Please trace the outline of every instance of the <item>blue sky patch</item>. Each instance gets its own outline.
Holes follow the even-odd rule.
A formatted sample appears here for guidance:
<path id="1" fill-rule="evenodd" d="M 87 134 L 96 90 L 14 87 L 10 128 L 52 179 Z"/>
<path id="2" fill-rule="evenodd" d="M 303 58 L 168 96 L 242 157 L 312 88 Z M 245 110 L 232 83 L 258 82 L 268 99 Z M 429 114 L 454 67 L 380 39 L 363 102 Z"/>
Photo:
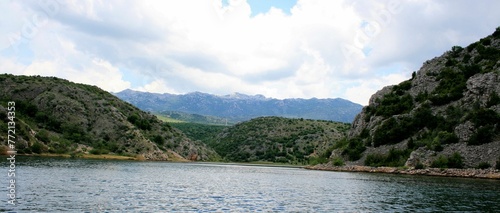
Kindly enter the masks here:
<path id="1" fill-rule="evenodd" d="M 251 16 L 255 16 L 259 14 L 268 12 L 271 8 L 272 7 L 278 8 L 282 10 L 284 13 L 289 15 L 291 14 L 290 10 L 296 5 L 297 1 L 298 0 L 247 0 L 247 1 L 251 8 L 252 12 Z M 227 0 L 222 1 L 227 3 Z"/>

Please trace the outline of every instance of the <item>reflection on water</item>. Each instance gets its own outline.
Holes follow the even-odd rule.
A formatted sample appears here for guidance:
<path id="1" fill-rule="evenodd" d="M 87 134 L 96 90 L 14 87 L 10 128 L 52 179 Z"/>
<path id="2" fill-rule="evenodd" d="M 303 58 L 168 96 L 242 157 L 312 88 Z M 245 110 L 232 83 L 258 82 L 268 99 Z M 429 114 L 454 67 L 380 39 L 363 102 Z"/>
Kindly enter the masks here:
<path id="1" fill-rule="evenodd" d="M 292 168 L 262 167 L 234 165 L 150 162 L 24 157 L 17 161 L 17 172 L 18 206 L 14 208 L 7 204 L 7 196 L 2 197 L 1 210 L 44 212 L 72 211 L 79 212 L 85 211 L 94 212 L 112 211 L 155 212 L 187 211 L 200 212 L 227 212 L 284 211 L 288 212 L 389 211 L 433 212 L 438 211 L 497 211 L 500 200 L 500 181 L 470 179 L 355 173 L 349 173 L 314 171 Z M 1 186 L 7 186 L 7 178 L 1 178 Z M 6 187 L 1 187 L 1 194 L 7 194 Z M 1 165 L 7 165 L 4 158 Z"/>

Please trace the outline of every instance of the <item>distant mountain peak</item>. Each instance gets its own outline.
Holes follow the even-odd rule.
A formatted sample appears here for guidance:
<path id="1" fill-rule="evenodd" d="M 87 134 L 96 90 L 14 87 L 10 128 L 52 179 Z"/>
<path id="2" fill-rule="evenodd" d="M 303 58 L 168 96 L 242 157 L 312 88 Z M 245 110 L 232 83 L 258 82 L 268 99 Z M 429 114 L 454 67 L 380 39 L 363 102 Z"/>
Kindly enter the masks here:
<path id="1" fill-rule="evenodd" d="M 231 94 L 221 96 L 222 98 L 237 99 L 248 99 L 261 100 L 268 99 L 263 95 L 259 94 L 255 95 L 249 95 L 241 93 L 236 92 Z"/>

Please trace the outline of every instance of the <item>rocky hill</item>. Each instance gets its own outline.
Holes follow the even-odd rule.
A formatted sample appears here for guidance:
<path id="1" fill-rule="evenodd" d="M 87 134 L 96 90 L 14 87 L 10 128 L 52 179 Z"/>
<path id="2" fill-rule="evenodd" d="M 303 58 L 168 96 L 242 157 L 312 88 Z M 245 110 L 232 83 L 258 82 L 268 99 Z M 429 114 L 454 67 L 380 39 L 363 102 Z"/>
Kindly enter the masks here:
<path id="1" fill-rule="evenodd" d="M 113 95 L 94 86 L 73 83 L 66 80 L 50 77 L 34 77 L 7 75 L 0 75 L 0 139 L 5 142 L 7 138 L 7 123 L 10 119 L 7 115 L 7 102 L 15 101 L 16 145 L 17 153 L 80 153 L 89 152 L 94 154 L 109 153 L 132 156 L 138 155 L 151 160 L 171 160 L 177 158 L 183 158 L 193 160 L 209 160 L 217 157 L 216 153 L 202 143 L 190 141 L 183 133 L 167 124 L 160 121 L 153 115 L 142 111 L 128 103 L 124 102 Z M 1 148 L 5 151 L 5 147 Z"/>
<path id="2" fill-rule="evenodd" d="M 377 166 L 442 167 L 477 167 L 486 168 L 496 166 L 500 169 L 500 133 L 500 27 L 493 34 L 464 48 L 456 45 L 449 51 L 440 56 L 425 62 L 419 71 L 413 73 L 412 78 L 397 85 L 385 87 L 372 96 L 369 103 L 356 118 L 353 123 L 348 138 L 335 147 L 341 147 L 332 152 L 332 158 L 342 157 L 350 164 Z"/>
<path id="3" fill-rule="evenodd" d="M 236 93 L 231 95 L 219 96 L 197 92 L 181 95 L 148 93 L 129 90 L 125 90 L 114 95 L 134 105 L 143 110 L 152 112 L 165 114 L 164 111 L 176 111 L 194 114 L 214 116 L 224 118 L 234 122 L 245 121 L 253 118 L 265 116 L 278 116 L 283 117 L 312 119 L 327 120 L 351 123 L 356 115 L 360 112 L 362 106 L 340 98 L 334 99 L 286 99 L 282 100 L 265 97 L 261 95 L 252 96 Z"/>
<path id="4" fill-rule="evenodd" d="M 350 124 L 336 122 L 302 119 L 294 119 L 278 117 L 261 117 L 240 123 L 225 129 L 214 138 L 209 144 L 227 161 L 246 162 L 262 161 L 295 164 L 300 164 L 317 163 L 328 158 L 327 149 L 333 145 L 339 139 L 345 137 Z"/>

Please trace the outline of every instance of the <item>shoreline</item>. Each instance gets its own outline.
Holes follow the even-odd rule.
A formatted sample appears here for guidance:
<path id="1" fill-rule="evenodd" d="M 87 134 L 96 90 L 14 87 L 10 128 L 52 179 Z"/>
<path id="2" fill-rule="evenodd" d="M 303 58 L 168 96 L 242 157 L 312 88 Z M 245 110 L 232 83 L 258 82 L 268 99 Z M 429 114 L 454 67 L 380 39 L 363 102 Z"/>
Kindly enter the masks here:
<path id="1" fill-rule="evenodd" d="M 155 160 L 150 160 L 146 159 L 141 156 L 135 156 L 137 157 L 129 156 L 118 155 L 108 154 L 103 154 L 99 155 L 87 154 L 80 155 L 76 157 L 73 157 L 69 154 L 41 153 L 43 154 L 17 154 L 17 156 L 38 157 L 45 157 L 52 158 L 50 157 L 61 158 L 88 159 L 111 160 L 123 160 L 134 161 L 157 162 L 182 163 L 208 164 L 219 165 L 229 165 L 246 166 L 269 167 L 294 168 L 302 169 L 308 166 L 306 165 L 297 165 L 279 164 L 267 162 L 249 162 L 245 163 L 239 162 L 228 162 L 206 161 L 191 161 L 183 159 L 181 160 L 177 159 L 173 160 L 165 160 L 161 161 Z M 6 155 L 0 155 L 1 156 L 8 156 Z"/>
<path id="2" fill-rule="evenodd" d="M 17 156 L 22 156 L 43 157 L 59 157 L 64 158 L 85 159 L 95 159 L 116 160 L 126 160 L 141 161 L 139 158 L 130 156 L 115 155 L 109 154 L 96 155 L 90 154 L 85 154 L 78 156 L 74 157 L 69 154 L 61 154 L 47 153 L 44 153 L 40 154 L 17 154 Z"/>
<path id="3" fill-rule="evenodd" d="M 473 169 L 475 168 L 461 169 L 448 168 L 444 169 L 438 168 L 414 169 L 403 168 L 387 167 L 379 167 L 359 166 L 355 165 L 349 166 L 335 166 L 328 164 L 320 164 L 313 166 L 308 166 L 304 167 L 305 169 L 312 170 L 328 171 L 339 172 L 352 172 L 375 173 L 395 174 L 428 176 L 451 177 L 472 178 L 487 179 L 500 180 L 500 171 L 493 169 Z"/>
<path id="4" fill-rule="evenodd" d="M 294 168 L 310 170 L 328 171 L 335 172 L 350 172 L 373 173 L 396 174 L 422 176 L 453 177 L 486 179 L 500 180 L 500 170 L 492 169 L 478 169 L 472 168 L 462 169 L 448 168 L 444 169 L 438 168 L 414 169 L 390 167 L 376 167 L 352 165 L 344 166 L 334 166 L 330 163 L 324 164 L 300 166 L 298 165 L 290 165 L 266 163 L 258 163 L 254 162 L 248 163 L 226 162 L 209 162 L 187 161 L 162 161 L 165 162 L 187 163 L 210 164 L 229 165 L 248 166 L 273 167 Z M 75 158 L 86 159 L 117 160 L 142 161 L 149 161 L 138 157 L 115 155 L 106 154 L 100 155 L 85 154 Z M 42 154 L 19 154 L 19 156 L 51 157 L 73 158 L 70 154 L 60 154 L 44 153 Z M 154 162 L 158 161 L 150 161 Z"/>
<path id="5" fill-rule="evenodd" d="M 201 161 L 192 161 L 188 163 L 206 164 L 223 165 L 227 165 L 246 166 L 267 167 L 271 167 L 288 168 L 294 168 L 301 169 L 306 167 L 308 165 L 295 165 L 289 164 L 291 165 L 285 164 L 278 164 L 266 162 L 250 162 L 246 163 L 238 162 L 217 162 L 205 161 L 207 162 Z"/>

